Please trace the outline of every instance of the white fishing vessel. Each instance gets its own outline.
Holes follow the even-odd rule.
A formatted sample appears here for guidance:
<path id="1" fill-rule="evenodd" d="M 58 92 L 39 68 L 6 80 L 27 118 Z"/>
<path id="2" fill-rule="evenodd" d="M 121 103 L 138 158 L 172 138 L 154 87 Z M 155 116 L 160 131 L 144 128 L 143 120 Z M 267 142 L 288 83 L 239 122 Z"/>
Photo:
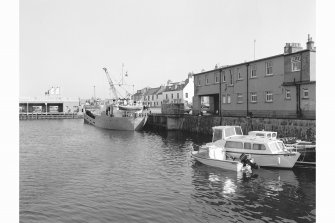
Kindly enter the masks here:
<path id="1" fill-rule="evenodd" d="M 111 103 L 108 101 L 98 111 L 86 110 L 84 114 L 84 123 L 90 124 L 102 128 L 116 130 L 126 130 L 137 131 L 142 129 L 145 124 L 147 120 L 147 113 L 144 106 L 129 99 L 130 94 L 128 93 L 123 99 L 120 94 L 116 89 L 114 84 L 110 77 L 106 68 L 103 68 L 107 76 L 110 87 L 110 89 L 114 95 L 114 97 Z M 125 85 L 122 80 L 122 83 L 116 85 L 120 87 Z M 123 76 L 123 70 L 122 73 Z"/>
<path id="2" fill-rule="evenodd" d="M 213 137 L 212 142 L 221 145 L 221 147 L 225 149 L 227 154 L 235 158 L 239 158 L 243 154 L 249 155 L 248 157 L 253 159 L 259 166 L 264 167 L 288 168 L 292 168 L 295 164 L 300 156 L 300 152 L 294 152 L 286 150 L 284 143 L 276 138 L 272 133 L 276 133 L 274 132 L 261 136 L 256 134 L 257 132 L 252 133 L 249 135 L 244 135 L 240 126 L 214 126 L 213 129 Z"/>

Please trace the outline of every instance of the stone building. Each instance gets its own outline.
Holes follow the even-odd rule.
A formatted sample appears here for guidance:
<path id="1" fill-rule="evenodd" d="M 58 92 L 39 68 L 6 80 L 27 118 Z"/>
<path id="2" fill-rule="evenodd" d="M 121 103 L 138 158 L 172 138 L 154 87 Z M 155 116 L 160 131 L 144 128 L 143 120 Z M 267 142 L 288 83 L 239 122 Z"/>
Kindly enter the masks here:
<path id="1" fill-rule="evenodd" d="M 294 118 L 315 119 L 315 76 L 315 55 L 316 51 L 312 39 L 308 36 L 307 48 L 303 49 L 300 44 L 294 43 L 287 43 L 284 48 L 284 53 L 256 60 L 228 66 L 217 68 L 213 70 L 194 74 L 194 85 L 193 114 L 199 114 L 201 110 L 201 97 L 209 97 L 209 113 L 216 114 L 223 116 L 236 116 L 243 117 L 244 116 L 278 118 Z"/>

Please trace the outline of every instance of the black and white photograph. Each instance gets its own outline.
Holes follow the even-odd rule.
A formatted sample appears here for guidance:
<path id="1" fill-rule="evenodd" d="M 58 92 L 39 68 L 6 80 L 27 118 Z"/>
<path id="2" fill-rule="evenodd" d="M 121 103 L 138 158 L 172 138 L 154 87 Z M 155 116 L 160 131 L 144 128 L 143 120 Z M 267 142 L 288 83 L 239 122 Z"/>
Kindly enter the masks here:
<path id="1" fill-rule="evenodd" d="M 317 31 L 317 0 L 311 0 L 179 0 L 17 0 L 14 25 L 8 27 L 17 31 L 14 39 L 17 49 L 16 64 L 10 65 L 17 73 L 13 81 L 17 86 L 2 93 L 4 104 L 12 100 L 11 110 L 2 109 L 4 120 L 9 112 L 14 115 L 13 131 L 3 130 L 14 135 L 14 139 L 5 139 L 3 149 L 16 148 L 11 168 L 4 162 L 5 177 L 14 177 L 14 186 L 4 185 L 15 192 L 10 198 L 16 207 L 13 212 L 5 211 L 4 219 L 15 215 L 13 222 L 31 223 L 40 222 L 62 223 L 139 222 L 165 223 L 176 222 L 332 222 L 318 219 L 320 210 L 328 212 L 318 200 L 316 185 L 321 185 L 318 176 L 329 178 L 318 173 L 319 164 L 330 161 L 320 160 L 319 153 L 327 154 L 327 143 L 332 137 L 320 140 L 319 113 L 326 111 L 329 120 L 334 112 L 334 105 L 328 109 L 317 109 L 317 102 L 330 103 L 317 92 L 321 87 L 329 94 L 333 86 L 316 85 L 316 79 L 332 76 L 331 70 L 319 72 L 318 46 L 333 45 L 333 40 L 327 43 Z M 6 47 L 2 55 L 10 55 Z M 3 80 L 2 85 L 9 85 L 8 81 Z M 2 158 L 7 159 L 7 150 Z"/>

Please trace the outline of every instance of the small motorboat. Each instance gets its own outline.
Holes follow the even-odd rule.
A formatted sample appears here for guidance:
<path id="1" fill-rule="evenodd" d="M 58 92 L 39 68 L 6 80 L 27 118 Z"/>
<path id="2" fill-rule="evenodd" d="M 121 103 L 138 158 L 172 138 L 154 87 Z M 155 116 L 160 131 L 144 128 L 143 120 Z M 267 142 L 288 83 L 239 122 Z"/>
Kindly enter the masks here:
<path id="1" fill-rule="evenodd" d="M 209 143 L 204 146 L 200 147 L 198 150 L 194 150 L 192 146 L 192 157 L 196 160 L 206 165 L 223 169 L 230 170 L 238 172 L 246 172 L 250 173 L 252 172 L 252 168 L 258 168 L 257 164 L 254 163 L 252 159 L 249 159 L 247 155 L 243 154 L 241 155 L 239 159 L 236 159 L 230 156 L 226 153 L 225 149 L 216 145 L 212 143 Z"/>
<path id="2" fill-rule="evenodd" d="M 288 150 L 294 152 L 298 152 L 301 154 L 298 160 L 297 159 L 297 164 L 304 165 L 316 165 L 316 143 L 314 142 L 304 141 L 293 138 L 288 139 L 290 140 L 284 139 L 283 140 L 285 146 Z"/>

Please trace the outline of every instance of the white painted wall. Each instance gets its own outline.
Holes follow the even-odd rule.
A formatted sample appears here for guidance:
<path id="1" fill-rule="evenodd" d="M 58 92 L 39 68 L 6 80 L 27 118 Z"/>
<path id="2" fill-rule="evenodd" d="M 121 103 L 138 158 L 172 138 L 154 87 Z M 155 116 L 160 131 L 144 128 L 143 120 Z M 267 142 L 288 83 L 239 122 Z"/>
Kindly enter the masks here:
<path id="1" fill-rule="evenodd" d="M 194 80 L 193 76 L 189 78 L 189 83 L 184 87 L 183 92 L 183 98 L 186 103 L 187 101 L 187 104 L 191 104 L 193 103 L 194 89 Z M 188 95 L 187 99 L 186 97 L 186 92 Z"/>

